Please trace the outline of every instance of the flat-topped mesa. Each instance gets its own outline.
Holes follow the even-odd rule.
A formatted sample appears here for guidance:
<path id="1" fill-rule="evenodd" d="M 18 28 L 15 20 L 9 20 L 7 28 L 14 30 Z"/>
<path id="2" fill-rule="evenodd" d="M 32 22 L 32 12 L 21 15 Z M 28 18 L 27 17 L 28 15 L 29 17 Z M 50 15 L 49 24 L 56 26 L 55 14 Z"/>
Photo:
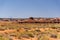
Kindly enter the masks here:
<path id="1" fill-rule="evenodd" d="M 31 17 L 27 18 L 0 18 L 0 21 L 9 21 L 13 22 L 13 21 L 21 23 L 60 23 L 60 18 L 36 18 Z"/>

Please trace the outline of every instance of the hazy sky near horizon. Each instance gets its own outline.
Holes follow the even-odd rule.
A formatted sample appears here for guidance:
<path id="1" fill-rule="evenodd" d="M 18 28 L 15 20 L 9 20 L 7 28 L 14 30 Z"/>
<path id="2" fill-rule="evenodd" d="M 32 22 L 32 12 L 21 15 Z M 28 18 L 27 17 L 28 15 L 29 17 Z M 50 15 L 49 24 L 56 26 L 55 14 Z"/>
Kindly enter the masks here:
<path id="1" fill-rule="evenodd" d="M 30 16 L 35 17 L 60 17 L 60 0 L 0 0 L 0 18 L 7 18 L 5 17 L 10 18 L 21 18 L 32 17 Z"/>

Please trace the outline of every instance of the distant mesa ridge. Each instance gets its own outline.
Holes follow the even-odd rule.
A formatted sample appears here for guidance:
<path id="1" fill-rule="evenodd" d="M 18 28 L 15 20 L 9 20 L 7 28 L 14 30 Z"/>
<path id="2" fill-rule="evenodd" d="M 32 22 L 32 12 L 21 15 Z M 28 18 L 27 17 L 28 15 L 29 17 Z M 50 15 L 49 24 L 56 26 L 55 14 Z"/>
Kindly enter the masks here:
<path id="1" fill-rule="evenodd" d="M 40 17 L 40 18 L 28 17 L 30 18 L 0 18 L 0 21 L 11 21 L 12 22 L 13 21 L 21 23 L 60 23 L 60 18 L 44 18 Z"/>

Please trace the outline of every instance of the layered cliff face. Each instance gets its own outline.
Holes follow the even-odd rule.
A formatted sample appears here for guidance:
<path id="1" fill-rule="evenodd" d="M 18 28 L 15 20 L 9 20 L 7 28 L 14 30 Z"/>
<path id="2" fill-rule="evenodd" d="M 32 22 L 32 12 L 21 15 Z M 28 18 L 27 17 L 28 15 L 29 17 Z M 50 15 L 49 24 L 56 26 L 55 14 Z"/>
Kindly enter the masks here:
<path id="1" fill-rule="evenodd" d="M 40 18 L 37 19 L 37 18 L 29 18 L 29 19 L 10 19 L 8 18 L 8 19 L 5 18 L 5 19 L 0 19 L 0 40 L 60 40 L 60 22 L 59 21 L 58 22 L 53 22 L 53 21 L 51 23 L 50 22 L 47 22 L 48 20 L 53 20 L 54 19 L 56 21 L 57 19 L 55 18 L 55 19 L 54 18 L 53 19 L 46 19 L 46 21 L 43 21 L 43 19 L 40 19 Z M 37 21 L 37 20 L 40 20 L 41 22 Z M 35 20 L 34 22 L 33 20 Z M 45 20 L 45 19 L 44 20 Z M 56 19 L 56 20 L 55 19 Z"/>

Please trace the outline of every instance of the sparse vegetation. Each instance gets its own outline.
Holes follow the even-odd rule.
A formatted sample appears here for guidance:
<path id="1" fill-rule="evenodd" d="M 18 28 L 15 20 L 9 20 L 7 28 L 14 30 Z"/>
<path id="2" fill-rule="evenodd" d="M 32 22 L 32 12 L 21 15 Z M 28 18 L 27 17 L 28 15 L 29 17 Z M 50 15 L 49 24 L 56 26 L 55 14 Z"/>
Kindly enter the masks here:
<path id="1" fill-rule="evenodd" d="M 4 22 L 0 23 L 1 24 L 0 27 L 0 40 L 15 40 L 13 39 L 17 40 L 17 39 L 21 40 L 19 39 L 24 40 L 24 39 L 22 38 L 27 38 L 25 40 L 27 39 L 40 40 L 51 40 L 49 39 L 53 38 L 53 40 L 55 39 L 59 39 L 60 40 L 60 22 L 59 24 L 57 23 L 18 23 L 14 22 L 16 23 L 10 22 Z M 13 23 L 13 24 L 12 25 L 12 23 Z M 3 24 L 3 25 L 2 26 L 2 24 Z M 2 35 L 1 36 L 1 34 L 2 34 Z M 37 39 L 35 39 L 35 38 L 36 38 Z"/>

